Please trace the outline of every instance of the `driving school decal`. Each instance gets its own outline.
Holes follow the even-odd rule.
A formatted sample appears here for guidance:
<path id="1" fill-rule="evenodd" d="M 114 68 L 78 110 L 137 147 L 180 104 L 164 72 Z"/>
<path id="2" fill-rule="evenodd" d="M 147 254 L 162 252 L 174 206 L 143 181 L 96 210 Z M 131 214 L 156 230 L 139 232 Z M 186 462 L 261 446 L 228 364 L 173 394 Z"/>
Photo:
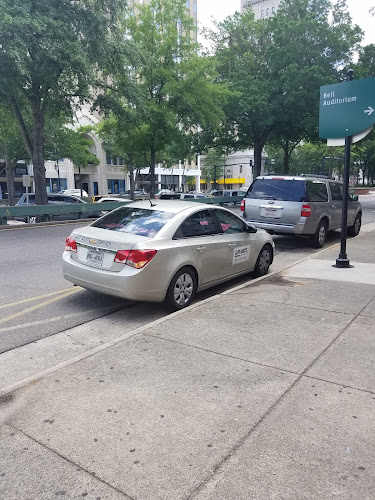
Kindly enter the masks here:
<path id="1" fill-rule="evenodd" d="M 249 260 L 250 248 L 250 246 L 245 246 L 241 247 L 238 247 L 234 249 L 233 256 L 233 265 L 241 263 L 246 261 Z"/>

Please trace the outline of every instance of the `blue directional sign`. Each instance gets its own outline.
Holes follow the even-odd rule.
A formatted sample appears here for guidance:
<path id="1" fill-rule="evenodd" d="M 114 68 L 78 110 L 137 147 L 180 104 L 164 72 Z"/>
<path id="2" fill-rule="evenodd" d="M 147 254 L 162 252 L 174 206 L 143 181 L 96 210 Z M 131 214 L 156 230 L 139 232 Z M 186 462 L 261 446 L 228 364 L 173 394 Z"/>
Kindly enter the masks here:
<path id="1" fill-rule="evenodd" d="M 375 78 L 366 78 L 368 79 L 346 81 L 342 83 L 324 86 L 320 88 L 320 105 L 319 128 L 319 137 L 330 139 L 352 136 L 372 126 L 375 122 Z"/>

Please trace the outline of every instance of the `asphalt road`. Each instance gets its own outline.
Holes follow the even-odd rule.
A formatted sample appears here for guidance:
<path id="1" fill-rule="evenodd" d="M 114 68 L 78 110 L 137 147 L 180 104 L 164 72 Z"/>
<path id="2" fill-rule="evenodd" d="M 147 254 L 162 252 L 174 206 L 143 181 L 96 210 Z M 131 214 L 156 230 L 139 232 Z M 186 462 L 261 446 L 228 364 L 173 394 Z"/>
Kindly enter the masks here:
<path id="1" fill-rule="evenodd" d="M 61 258 L 66 238 L 74 228 L 86 225 L 88 222 L 80 222 L 42 226 L 38 225 L 24 225 L 0 230 L 1 278 L 0 299 L 0 352 L 4 352 L 109 314 L 120 309 L 127 309 L 126 321 L 136 327 L 147 323 L 167 314 L 162 304 L 133 303 L 129 301 L 103 295 L 76 287 L 63 279 L 61 268 Z M 276 250 L 275 260 L 271 270 L 278 270 L 316 251 L 311 248 L 308 240 L 281 236 L 275 236 Z M 369 195 L 360 197 L 363 208 L 363 223 L 375 222 L 375 196 Z M 249 280 L 252 276 L 245 276 L 197 295 L 196 301 L 206 298 Z M 340 243 L 340 232 L 335 232 L 329 235 L 328 244 Z M 233 211 L 240 214 L 239 208 L 234 206 Z"/>

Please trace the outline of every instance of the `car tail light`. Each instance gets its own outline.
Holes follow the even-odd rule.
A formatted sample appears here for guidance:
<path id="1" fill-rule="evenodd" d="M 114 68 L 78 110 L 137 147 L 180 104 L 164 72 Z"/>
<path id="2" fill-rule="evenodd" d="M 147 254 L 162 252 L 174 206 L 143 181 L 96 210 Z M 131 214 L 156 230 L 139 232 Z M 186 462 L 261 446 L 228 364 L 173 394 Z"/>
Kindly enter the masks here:
<path id="1" fill-rule="evenodd" d="M 75 239 L 70 236 L 69 235 L 66 239 L 65 248 L 66 251 L 72 251 L 77 253 L 77 244 Z"/>
<path id="2" fill-rule="evenodd" d="M 156 255 L 157 251 L 155 250 L 119 250 L 116 255 L 114 261 L 119 263 L 123 263 L 137 269 L 141 269 Z"/>
<path id="3" fill-rule="evenodd" d="M 245 200 L 243 200 L 245 199 L 241 200 L 241 211 L 244 212 L 245 210 Z"/>
<path id="4" fill-rule="evenodd" d="M 117 252 L 113 262 L 117 263 L 121 263 L 125 264 L 128 257 L 130 251 L 128 250 L 120 250 L 118 251 Z"/>
<path id="5" fill-rule="evenodd" d="M 301 216 L 304 217 L 310 217 L 311 215 L 311 206 L 307 204 L 303 204 L 301 212 Z"/>

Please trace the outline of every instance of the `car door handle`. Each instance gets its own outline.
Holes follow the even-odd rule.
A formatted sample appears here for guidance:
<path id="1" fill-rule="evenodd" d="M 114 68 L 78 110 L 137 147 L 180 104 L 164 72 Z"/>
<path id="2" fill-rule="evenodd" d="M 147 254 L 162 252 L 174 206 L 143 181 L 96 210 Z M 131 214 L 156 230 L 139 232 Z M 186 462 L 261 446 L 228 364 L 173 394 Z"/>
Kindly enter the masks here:
<path id="1" fill-rule="evenodd" d="M 236 246 L 236 244 L 234 243 L 230 243 L 227 245 L 231 248 Z"/>
<path id="2" fill-rule="evenodd" d="M 201 253 L 205 251 L 206 249 L 206 247 L 204 246 L 199 246 L 201 247 L 197 247 L 197 251 L 201 252 Z"/>

